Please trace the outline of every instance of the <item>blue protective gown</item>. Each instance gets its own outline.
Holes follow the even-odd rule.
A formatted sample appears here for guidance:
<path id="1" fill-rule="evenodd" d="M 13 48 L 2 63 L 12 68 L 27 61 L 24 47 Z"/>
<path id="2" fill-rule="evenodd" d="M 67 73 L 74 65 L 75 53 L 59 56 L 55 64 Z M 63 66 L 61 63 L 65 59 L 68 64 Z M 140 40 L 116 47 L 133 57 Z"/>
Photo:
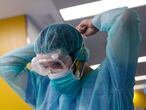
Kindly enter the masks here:
<path id="1" fill-rule="evenodd" d="M 26 67 L 27 65 L 35 55 L 33 45 L 29 45 L 11 52 L 5 55 L 0 58 L 0 74 L 17 93 L 28 103 L 36 110 L 134 110 L 133 103 L 133 97 L 134 77 L 135 75 L 138 56 L 139 47 L 141 39 L 141 36 L 139 30 L 139 25 L 140 19 L 136 13 L 126 8 L 119 8 L 102 13 L 98 15 L 93 18 L 93 25 L 101 31 L 109 32 L 108 33 L 106 49 L 106 56 L 104 60 L 101 64 L 97 69 L 92 71 L 82 79 L 80 83 L 81 89 L 77 92 L 66 94 L 62 94 L 55 89 L 51 84 L 50 86 L 50 81 L 48 77 L 41 76 L 34 72 L 30 70 Z"/>

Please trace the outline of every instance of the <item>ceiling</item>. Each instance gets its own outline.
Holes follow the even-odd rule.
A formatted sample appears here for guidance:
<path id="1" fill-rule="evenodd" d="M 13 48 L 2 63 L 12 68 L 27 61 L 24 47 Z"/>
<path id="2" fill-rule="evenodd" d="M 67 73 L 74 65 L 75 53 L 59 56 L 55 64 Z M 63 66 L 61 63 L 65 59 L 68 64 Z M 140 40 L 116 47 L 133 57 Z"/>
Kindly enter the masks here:
<path id="1" fill-rule="evenodd" d="M 98 1 L 96 0 L 0 0 L 0 19 L 2 19 L 14 16 L 23 15 L 23 14 L 28 15 L 39 28 L 40 29 L 46 25 L 51 23 L 64 22 L 61 16 L 60 17 L 59 9 L 75 5 L 77 5 L 89 2 Z M 101 63 L 101 62 L 105 56 L 105 49 L 107 34 L 102 32 L 99 32 L 99 33 L 95 35 L 87 40 L 86 39 L 86 44 L 89 49 L 90 49 L 91 57 L 89 61 L 90 66 L 91 65 Z M 146 6 L 141 6 L 143 7 L 134 8 L 139 12 L 141 19 L 141 30 L 143 37 L 140 53 L 139 57 L 140 56 L 146 56 L 146 30 L 145 32 L 146 26 L 146 13 L 145 15 L 146 10 Z M 142 64 L 138 64 L 137 75 L 142 75 L 146 74 L 146 63 L 140 63 Z M 75 26 L 82 20 L 80 19 L 76 20 L 65 22 Z"/>

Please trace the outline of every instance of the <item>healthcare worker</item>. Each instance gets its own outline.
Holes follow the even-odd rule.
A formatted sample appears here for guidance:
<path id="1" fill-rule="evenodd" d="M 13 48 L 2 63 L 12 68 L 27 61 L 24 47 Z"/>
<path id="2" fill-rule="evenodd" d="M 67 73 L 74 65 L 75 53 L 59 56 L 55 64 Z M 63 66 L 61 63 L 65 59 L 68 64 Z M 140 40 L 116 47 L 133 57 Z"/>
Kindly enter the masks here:
<path id="1" fill-rule="evenodd" d="M 0 58 L 0 74 L 17 93 L 29 104 L 36 110 L 134 110 L 133 101 L 133 97 L 134 77 L 135 75 L 139 49 L 141 38 L 139 27 L 140 19 L 136 13 L 125 7 L 108 11 L 95 16 L 92 20 L 84 20 L 77 26 L 77 30 L 73 27 L 67 24 L 53 24 L 46 27 L 41 31 L 36 41 L 31 45 L 12 51 L 5 55 Z M 104 31 L 108 33 L 106 49 L 106 56 L 101 64 L 97 69 L 93 70 L 86 63 L 89 58 L 89 51 L 85 46 L 81 34 L 88 36 L 91 35 L 99 31 Z M 31 69 L 27 69 L 27 64 L 31 62 Z"/>

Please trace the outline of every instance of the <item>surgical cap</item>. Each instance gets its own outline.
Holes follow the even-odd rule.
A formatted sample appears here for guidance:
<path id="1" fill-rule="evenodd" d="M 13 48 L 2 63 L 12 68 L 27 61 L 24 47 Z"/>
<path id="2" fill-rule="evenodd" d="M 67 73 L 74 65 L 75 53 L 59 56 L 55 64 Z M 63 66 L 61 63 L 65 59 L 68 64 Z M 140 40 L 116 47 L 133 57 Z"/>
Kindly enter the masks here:
<path id="1" fill-rule="evenodd" d="M 82 61 L 87 61 L 87 60 L 89 57 L 88 53 L 89 55 L 88 49 L 83 46 L 83 39 L 81 35 L 78 30 L 77 30 L 73 27 L 67 24 L 53 24 L 49 25 L 42 30 L 39 35 L 35 42 L 34 49 L 34 50 L 36 54 L 41 53 L 45 54 L 49 53 L 58 49 L 60 49 L 64 55 L 69 55 L 73 57 L 75 59 Z"/>

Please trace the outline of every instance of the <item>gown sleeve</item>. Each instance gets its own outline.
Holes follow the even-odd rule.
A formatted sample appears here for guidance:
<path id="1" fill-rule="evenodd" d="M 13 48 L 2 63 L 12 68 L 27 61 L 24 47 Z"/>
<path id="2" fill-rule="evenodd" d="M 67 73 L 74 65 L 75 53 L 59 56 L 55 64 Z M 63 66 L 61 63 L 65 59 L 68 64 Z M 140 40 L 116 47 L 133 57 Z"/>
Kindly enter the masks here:
<path id="1" fill-rule="evenodd" d="M 36 90 L 35 84 L 36 82 L 36 74 L 32 72 L 26 67 L 27 65 L 35 55 L 33 48 L 33 45 L 28 45 L 26 46 L 12 51 L 8 53 L 7 54 L 0 57 L 0 76 L 13 88 L 16 93 L 20 96 L 27 102 L 33 106 L 35 106 Z"/>
<path id="2" fill-rule="evenodd" d="M 138 15 L 135 11 L 132 10 L 127 8 L 128 7 L 122 7 L 124 8 L 119 8 L 108 11 L 95 16 L 92 20 L 93 25 L 101 31 L 107 32 L 108 33 L 106 49 L 106 57 L 108 65 L 107 67 L 113 84 L 115 88 L 120 89 L 122 89 L 128 86 L 133 82 L 134 82 L 134 78 L 136 70 L 138 55 L 141 40 L 140 27 L 140 19 Z"/>

